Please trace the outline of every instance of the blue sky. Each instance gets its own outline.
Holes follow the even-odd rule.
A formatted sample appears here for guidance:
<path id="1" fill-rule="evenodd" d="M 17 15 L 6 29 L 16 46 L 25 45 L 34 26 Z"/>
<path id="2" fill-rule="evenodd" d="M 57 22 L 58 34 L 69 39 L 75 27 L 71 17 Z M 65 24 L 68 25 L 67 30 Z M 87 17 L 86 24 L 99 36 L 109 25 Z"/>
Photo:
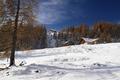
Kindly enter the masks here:
<path id="1" fill-rule="evenodd" d="M 120 23 L 120 0 L 41 0 L 39 6 L 38 15 L 38 19 L 40 23 L 45 24 L 51 28 L 60 29 L 65 26 L 74 25 L 78 25 L 84 23 L 90 26 L 91 25 L 97 22 L 105 21 L 110 22 L 116 23 Z"/>

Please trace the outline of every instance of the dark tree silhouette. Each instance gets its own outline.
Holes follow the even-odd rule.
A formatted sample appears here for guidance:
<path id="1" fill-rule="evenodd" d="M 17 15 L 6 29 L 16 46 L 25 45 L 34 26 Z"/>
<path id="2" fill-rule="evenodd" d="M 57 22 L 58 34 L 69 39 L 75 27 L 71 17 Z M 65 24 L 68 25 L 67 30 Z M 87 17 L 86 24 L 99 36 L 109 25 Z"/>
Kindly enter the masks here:
<path id="1" fill-rule="evenodd" d="M 15 54 L 16 46 L 17 38 L 17 34 L 18 22 L 19 16 L 20 4 L 20 0 L 18 0 L 17 5 L 17 9 L 15 19 L 15 25 L 13 30 L 12 41 L 12 46 L 10 58 L 10 66 L 15 65 Z"/>

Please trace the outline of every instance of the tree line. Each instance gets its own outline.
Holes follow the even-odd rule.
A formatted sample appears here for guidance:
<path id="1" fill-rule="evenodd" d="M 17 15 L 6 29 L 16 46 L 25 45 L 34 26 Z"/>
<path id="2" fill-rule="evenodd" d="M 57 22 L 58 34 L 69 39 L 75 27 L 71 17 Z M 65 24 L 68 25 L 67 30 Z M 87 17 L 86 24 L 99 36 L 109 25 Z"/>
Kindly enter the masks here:
<path id="1" fill-rule="evenodd" d="M 17 47 L 16 45 L 16 50 L 26 50 L 35 49 L 39 49 L 47 47 L 46 36 L 46 27 L 42 26 L 44 25 L 40 25 L 34 26 L 35 27 L 26 24 L 18 27 L 17 36 L 17 43 L 16 41 Z M 0 51 L 10 51 L 10 50 L 12 47 L 12 35 L 13 27 L 11 27 L 11 23 L 9 22 L 5 25 L 1 26 L 0 31 Z"/>
<path id="2" fill-rule="evenodd" d="M 58 46 L 62 46 L 62 44 L 63 44 L 67 41 L 68 41 L 72 42 L 69 44 L 81 44 L 82 37 L 89 38 L 94 38 L 92 39 L 97 38 L 99 38 L 98 43 L 105 43 L 116 42 L 120 42 L 120 26 L 119 24 L 115 24 L 107 22 L 99 22 L 93 25 L 94 26 L 89 26 L 85 24 L 83 24 L 76 26 L 68 26 L 63 29 L 60 31 L 58 37 L 57 35 L 58 42 L 59 40 L 58 44 L 59 42 Z"/>
<path id="3" fill-rule="evenodd" d="M 36 24 L 36 16 L 34 12 L 36 8 L 37 2 L 37 0 L 0 0 L 0 52 L 5 52 L 6 54 L 4 55 L 9 56 L 10 56 L 10 67 L 12 64 L 13 66 L 15 62 L 14 57 L 15 59 L 15 51 L 18 50 L 38 49 L 47 48 L 47 30 L 45 26 L 44 25 Z M 55 33 L 53 38 L 57 41 L 56 42 L 57 46 L 63 46 L 63 45 L 66 41 L 70 41 L 70 45 L 79 44 L 81 44 L 81 39 L 82 37 L 93 38 L 99 38 L 99 43 L 120 42 L 120 25 L 118 24 L 114 24 L 106 22 L 102 22 L 100 23 L 96 23 L 91 27 L 87 26 L 89 25 L 83 24 L 76 26 L 67 26 L 56 34 Z"/>

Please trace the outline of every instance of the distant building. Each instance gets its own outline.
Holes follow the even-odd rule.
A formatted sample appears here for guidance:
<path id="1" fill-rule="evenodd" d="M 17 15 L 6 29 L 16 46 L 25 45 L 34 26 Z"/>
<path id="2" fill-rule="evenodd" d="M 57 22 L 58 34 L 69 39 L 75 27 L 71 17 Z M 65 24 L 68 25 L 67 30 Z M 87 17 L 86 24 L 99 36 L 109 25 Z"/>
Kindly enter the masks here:
<path id="1" fill-rule="evenodd" d="M 99 38 L 94 39 L 90 38 L 82 38 L 80 42 L 80 44 L 96 44 L 98 42 Z"/>
<path id="2" fill-rule="evenodd" d="M 61 45 L 64 46 L 75 45 L 73 41 L 69 40 L 65 42 Z"/>

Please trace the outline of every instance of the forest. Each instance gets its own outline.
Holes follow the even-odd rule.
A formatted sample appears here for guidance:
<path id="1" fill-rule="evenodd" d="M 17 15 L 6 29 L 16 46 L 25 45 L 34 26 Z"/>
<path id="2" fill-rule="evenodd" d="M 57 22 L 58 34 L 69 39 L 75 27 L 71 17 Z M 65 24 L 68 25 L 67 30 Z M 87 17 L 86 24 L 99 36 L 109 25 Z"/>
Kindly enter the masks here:
<path id="1" fill-rule="evenodd" d="M 13 55 L 14 56 L 15 51 L 25 50 L 38 49 L 48 48 L 48 34 L 49 28 L 48 30 L 47 25 L 41 24 L 36 20 L 36 16 L 35 12 L 37 9 L 37 1 L 33 0 L 6 0 L 6 2 L 3 1 L 5 0 L 0 0 L 0 52 L 5 51 L 5 56 L 8 56 L 10 53 L 10 51 Z M 95 23 L 91 26 L 84 24 L 80 23 L 80 25 L 74 25 L 64 26 L 64 28 L 59 31 L 55 31 L 53 38 L 56 42 L 54 47 L 59 47 L 66 46 L 65 42 L 69 40 L 69 44 L 66 45 L 77 45 L 82 44 L 81 38 L 82 39 L 83 37 L 88 38 L 99 38 L 97 44 L 101 43 L 120 42 L 120 24 L 111 23 L 106 21 L 103 22 L 99 22 Z M 11 58 L 13 58 L 12 56 Z M 27 3 L 28 2 L 30 3 Z"/>
<path id="2" fill-rule="evenodd" d="M 120 26 L 119 24 L 115 24 L 108 22 L 99 22 L 94 24 L 92 25 L 94 26 L 89 26 L 85 24 L 82 24 L 78 26 L 67 27 L 61 30 L 59 35 L 58 37 L 59 39 L 70 40 L 75 44 L 81 44 L 80 42 L 82 37 L 89 38 L 94 38 L 92 39 L 97 38 L 99 38 L 98 43 L 106 43 L 115 42 L 119 42 L 120 40 Z"/>

